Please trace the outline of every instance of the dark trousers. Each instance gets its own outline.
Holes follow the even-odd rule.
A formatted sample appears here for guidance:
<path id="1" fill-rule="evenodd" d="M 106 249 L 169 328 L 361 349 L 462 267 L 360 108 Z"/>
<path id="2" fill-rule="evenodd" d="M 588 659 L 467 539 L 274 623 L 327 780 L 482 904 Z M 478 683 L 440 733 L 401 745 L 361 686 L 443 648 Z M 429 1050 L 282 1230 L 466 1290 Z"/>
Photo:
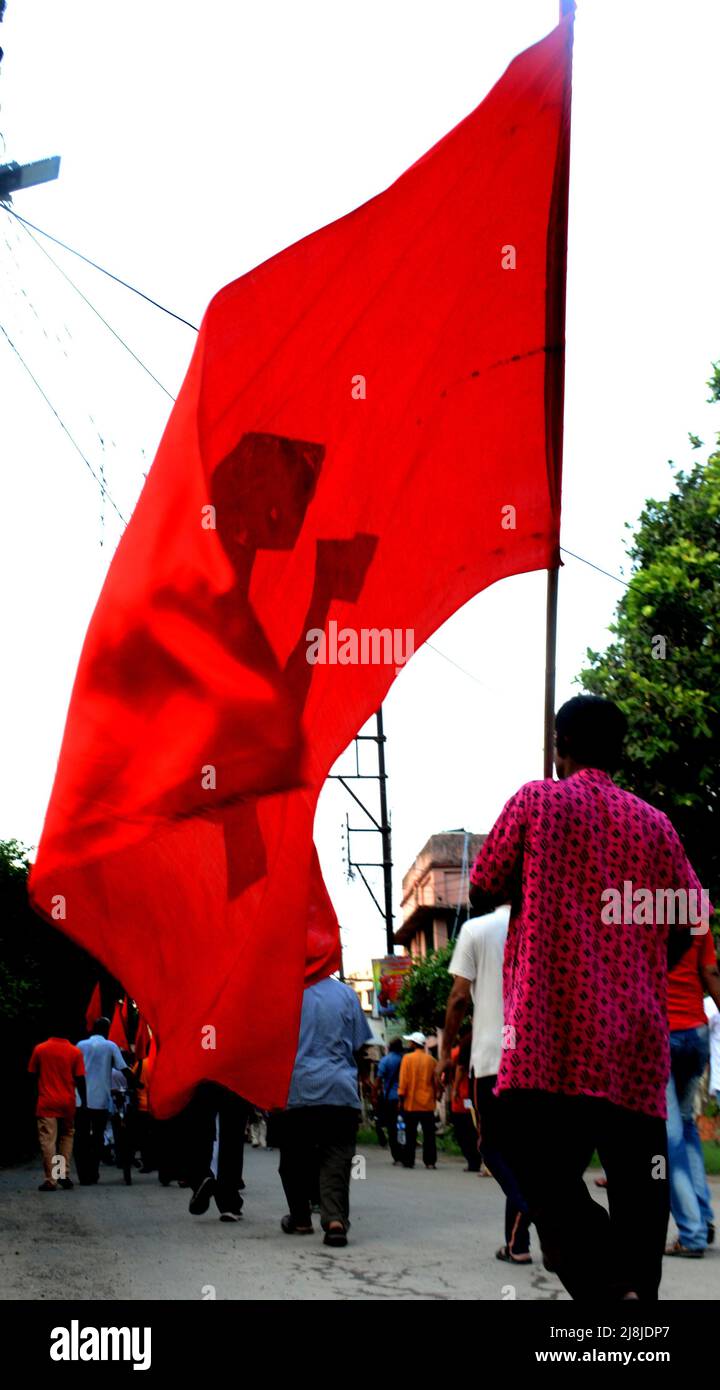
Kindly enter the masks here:
<path id="1" fill-rule="evenodd" d="M 426 1166 L 432 1166 L 436 1164 L 437 1158 L 437 1152 L 435 1132 L 435 1118 L 434 1111 L 423 1111 L 409 1112 L 404 1109 L 403 1113 L 406 1130 L 406 1139 L 402 1159 L 404 1166 L 411 1168 L 415 1165 L 417 1129 L 419 1123 L 422 1129 L 423 1149 L 423 1160 Z"/>
<path id="2" fill-rule="evenodd" d="M 508 1159 L 507 1138 L 503 1131 L 503 1115 L 499 1099 L 492 1093 L 498 1077 L 492 1075 L 473 1079 L 474 1103 L 478 1126 L 477 1141 L 483 1160 L 506 1196 L 505 1213 L 505 1242 L 510 1253 L 516 1256 L 530 1253 L 530 1217 L 526 1198 Z M 536 1145 L 535 1138 L 528 1137 L 528 1141 L 534 1153 Z"/>
<path id="3" fill-rule="evenodd" d="M 157 1136 L 156 1129 L 157 1123 L 148 1111 L 133 1110 L 130 1116 L 131 1138 L 130 1142 L 134 1154 L 139 1151 L 141 1161 L 144 1169 L 149 1172 L 157 1169 Z"/>
<path id="4" fill-rule="evenodd" d="M 398 1100 L 384 1100 L 384 1114 L 391 1154 L 394 1161 L 401 1162 L 403 1158 L 403 1147 L 397 1143 Z"/>
<path id="5" fill-rule="evenodd" d="M 189 1178 L 194 1191 L 211 1172 L 212 1155 L 216 1132 L 216 1121 L 219 1121 L 217 1174 L 214 1194 L 218 1211 L 239 1214 L 243 1205 L 239 1190 L 242 1181 L 245 1127 L 251 1107 L 248 1102 L 225 1087 L 213 1082 L 203 1082 L 196 1090 L 187 1112 L 187 1124 L 189 1136 Z"/>
<path id="6" fill-rule="evenodd" d="M 451 1121 L 456 1141 L 461 1150 L 470 1171 L 480 1172 L 481 1158 L 478 1145 L 478 1133 L 469 1110 L 465 1109 L 457 1112 L 451 1111 Z"/>
<path id="7" fill-rule="evenodd" d="M 573 1299 L 615 1301 L 632 1291 L 645 1301 L 657 1301 L 669 1211 L 665 1120 L 627 1110 L 602 1099 L 552 1094 L 540 1091 L 517 1090 L 501 1094 L 503 1134 L 507 1136 L 507 1154 L 522 1188 L 545 1255 Z M 607 1177 L 608 1211 L 592 1199 L 583 1175 L 596 1149 Z"/>
<path id="8" fill-rule="evenodd" d="M 98 1183 L 100 1166 L 103 1150 L 105 1129 L 110 1112 L 105 1109 L 89 1109 L 82 1105 L 76 1112 L 75 1160 L 80 1184 L 88 1185 Z"/>
<path id="9" fill-rule="evenodd" d="M 154 1159 L 157 1165 L 159 1182 L 167 1187 L 173 1180 L 191 1182 L 190 1169 L 193 1162 L 193 1129 L 191 1115 L 192 1102 L 176 1115 L 166 1120 L 152 1120 L 151 1130 Z M 207 1120 L 203 1132 L 203 1145 L 207 1147 Z M 214 1138 L 214 1121 L 212 1121 L 212 1132 Z"/>
<path id="10" fill-rule="evenodd" d="M 292 1108 L 283 1113 L 280 1129 L 280 1160 L 279 1171 L 292 1220 L 298 1225 L 307 1226 L 311 1221 L 311 1205 L 313 1190 L 318 1183 L 321 1226 L 326 1230 L 330 1222 L 339 1221 L 347 1228 L 349 1217 L 349 1188 L 360 1112 L 353 1107 L 320 1105 Z"/>

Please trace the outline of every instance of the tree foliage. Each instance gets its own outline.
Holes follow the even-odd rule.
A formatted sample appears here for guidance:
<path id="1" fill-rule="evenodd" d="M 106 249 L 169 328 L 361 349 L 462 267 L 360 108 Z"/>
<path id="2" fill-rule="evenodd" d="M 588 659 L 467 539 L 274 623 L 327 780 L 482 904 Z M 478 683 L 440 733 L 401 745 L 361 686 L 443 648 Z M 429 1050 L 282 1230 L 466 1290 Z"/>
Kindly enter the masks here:
<path id="1" fill-rule="evenodd" d="M 454 941 L 432 952 L 424 958 L 415 958 L 398 998 L 398 1012 L 404 1017 L 409 1031 L 421 1030 L 426 1033 L 434 1032 L 444 1021 L 446 1006 L 452 982 L 448 967 L 454 948 Z"/>
<path id="2" fill-rule="evenodd" d="M 625 761 L 618 778 L 622 785 L 664 810 L 675 824 L 703 884 L 720 901 L 720 643 L 718 631 L 720 608 L 720 434 L 714 452 L 687 471 L 676 470 L 674 492 L 664 501 L 647 501 L 627 552 L 633 565 L 630 580 L 610 630 L 613 639 L 604 653 L 587 651 L 588 665 L 578 678 L 585 690 L 614 699 L 628 718 L 629 732 Z M 713 364 L 710 401 L 720 401 L 720 364 Z M 702 441 L 690 435 L 692 447 L 702 448 Z"/>

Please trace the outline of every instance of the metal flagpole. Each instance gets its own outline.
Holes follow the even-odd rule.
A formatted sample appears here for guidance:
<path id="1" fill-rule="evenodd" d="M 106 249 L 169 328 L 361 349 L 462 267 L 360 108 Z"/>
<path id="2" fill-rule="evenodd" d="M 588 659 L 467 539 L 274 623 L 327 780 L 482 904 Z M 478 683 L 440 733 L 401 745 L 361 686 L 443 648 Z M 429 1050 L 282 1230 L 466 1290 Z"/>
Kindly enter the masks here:
<path id="1" fill-rule="evenodd" d="M 546 612 L 545 681 L 544 704 L 544 767 L 543 776 L 547 778 L 552 777 L 553 773 L 556 654 L 558 590 L 559 568 L 547 570 Z"/>
<path id="2" fill-rule="evenodd" d="M 556 657 L 557 625 L 559 578 L 559 566 L 547 570 L 546 603 L 545 685 L 544 690 L 544 759 L 543 774 L 546 779 L 553 776 Z M 559 17 L 560 21 L 575 11 L 575 0 L 559 0 Z M 564 191 L 566 205 L 567 199 L 567 185 Z M 564 337 L 564 320 L 562 327 Z"/>

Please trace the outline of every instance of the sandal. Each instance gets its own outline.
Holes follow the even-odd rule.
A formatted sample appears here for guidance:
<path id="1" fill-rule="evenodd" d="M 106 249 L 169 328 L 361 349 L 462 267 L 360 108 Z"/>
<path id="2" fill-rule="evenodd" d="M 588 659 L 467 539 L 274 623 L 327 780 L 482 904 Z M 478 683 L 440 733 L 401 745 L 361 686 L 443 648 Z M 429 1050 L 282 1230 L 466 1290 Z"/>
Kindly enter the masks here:
<path id="1" fill-rule="evenodd" d="M 500 1249 L 496 1251 L 496 1259 L 503 1262 L 520 1265 L 527 1265 L 533 1263 L 532 1258 L 529 1254 L 527 1255 L 516 1256 L 511 1253 L 508 1246 L 504 1245 Z"/>
<path id="2" fill-rule="evenodd" d="M 346 1229 L 338 1223 L 326 1230 L 323 1244 L 334 1247 L 343 1247 L 347 1246 L 347 1238 Z"/>
<path id="3" fill-rule="evenodd" d="M 704 1248 L 688 1248 L 682 1245 L 681 1241 L 678 1239 L 674 1242 L 667 1245 L 664 1252 L 666 1256 L 672 1256 L 690 1259 L 700 1259 L 704 1257 L 705 1252 Z"/>
<path id="4" fill-rule="evenodd" d="M 285 1234 L 290 1234 L 305 1235 L 315 1233 L 312 1224 L 304 1225 L 297 1224 L 289 1214 L 281 1218 L 281 1228 Z"/>

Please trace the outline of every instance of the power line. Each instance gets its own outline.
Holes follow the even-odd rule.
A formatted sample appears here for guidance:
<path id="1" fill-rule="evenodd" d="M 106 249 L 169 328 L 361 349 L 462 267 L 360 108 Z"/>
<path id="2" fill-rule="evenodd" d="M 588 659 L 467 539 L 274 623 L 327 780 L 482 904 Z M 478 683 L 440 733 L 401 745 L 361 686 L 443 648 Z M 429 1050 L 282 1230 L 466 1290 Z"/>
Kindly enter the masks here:
<path id="1" fill-rule="evenodd" d="M 83 261 L 117 283 L 126 288 L 166 314 L 187 326 L 197 333 L 199 330 L 197 326 L 163 305 L 134 286 L 117 276 L 58 238 L 40 228 L 19 215 L 13 208 L 6 207 L 7 212 L 26 227 L 46 238 Z"/>
<path id="2" fill-rule="evenodd" d="M 27 225 L 23 223 L 25 233 L 76 292 L 113 336 L 126 350 L 137 363 L 168 397 L 174 403 L 176 399 L 171 393 L 108 322 L 71 278 L 45 249 L 37 239 Z"/>
<path id="3" fill-rule="evenodd" d="M 126 521 L 102 479 L 98 475 L 74 438 L 19 351 L 1 323 L 0 330 L 33 382 L 77 452 L 80 456 L 99 487 L 101 493 L 111 504 L 124 526 L 128 525 Z"/>
<path id="4" fill-rule="evenodd" d="M 562 553 L 568 555 L 600 573 L 626 588 L 630 587 L 628 581 L 624 580 L 581 556 L 563 547 L 560 547 Z"/>
<path id="5" fill-rule="evenodd" d="M 9 206 L 5 210 L 26 228 L 30 234 L 36 232 L 140 297 L 169 316 L 174 318 L 197 333 L 198 327 L 143 292 L 106 269 L 63 241 L 22 217 Z M 176 399 L 116 332 L 79 288 L 48 253 L 44 252 L 51 262 L 114 336 L 172 401 Z M 561 547 L 561 552 L 567 555 L 626 588 L 630 587 L 628 582 L 565 547 Z M 428 642 L 426 645 L 480 685 L 485 684 Z M 36 238 L 31 238 L 39 247 Z"/>
<path id="6" fill-rule="evenodd" d="M 473 673 L 464 667 L 437 647 L 430 641 L 425 641 L 424 646 L 430 648 L 432 651 L 482 688 L 496 695 L 502 695 L 503 692 L 496 691 L 493 687 L 489 686 Z M 579 555 L 563 547 L 560 547 L 562 553 L 572 557 L 610 579 L 626 588 L 630 587 L 628 582 Z"/>
<path id="7" fill-rule="evenodd" d="M 484 689 L 491 689 L 487 685 L 476 676 L 434 645 L 431 641 L 427 640 L 424 645 L 434 652 L 443 659 L 467 676 Z"/>

